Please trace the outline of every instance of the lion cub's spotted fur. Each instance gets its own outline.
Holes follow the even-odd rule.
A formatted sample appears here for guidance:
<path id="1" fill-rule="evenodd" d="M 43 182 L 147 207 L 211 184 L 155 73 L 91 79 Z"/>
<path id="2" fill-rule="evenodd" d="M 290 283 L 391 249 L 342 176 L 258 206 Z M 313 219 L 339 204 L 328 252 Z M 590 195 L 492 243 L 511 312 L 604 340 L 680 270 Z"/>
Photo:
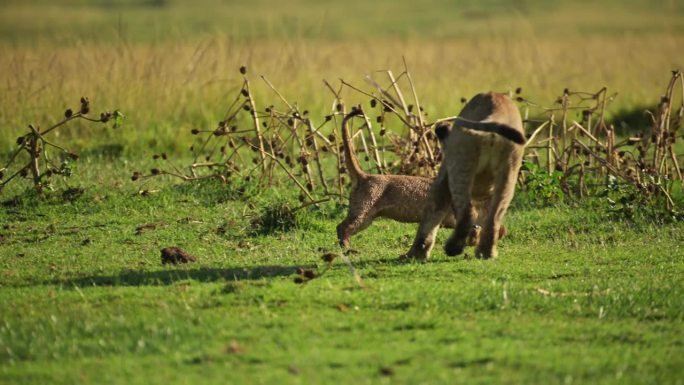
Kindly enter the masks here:
<path id="1" fill-rule="evenodd" d="M 473 222 L 474 211 L 472 203 L 481 202 L 484 206 L 487 216 L 481 219 L 482 228 L 475 255 L 480 258 L 488 258 L 497 256 L 496 242 L 501 230 L 501 222 L 513 196 L 518 172 L 521 165 L 525 141 L 521 117 L 517 107 L 507 95 L 496 93 L 477 94 L 468 102 L 449 128 L 439 127 L 435 130 L 443 143 L 444 160 L 431 187 L 416 237 L 407 257 L 426 259 L 433 246 L 437 229 L 445 217 L 455 215 L 456 221 L 455 229 L 445 245 L 445 253 L 451 256 L 460 254 L 463 250 Z"/>
<path id="2" fill-rule="evenodd" d="M 346 167 L 352 184 L 349 200 L 349 210 L 347 216 L 337 227 L 337 233 L 339 242 L 342 247 L 349 247 L 351 236 L 369 226 L 376 217 L 383 217 L 406 223 L 420 223 L 430 189 L 433 182 L 433 178 L 399 175 L 379 175 L 367 174 L 362 170 L 354 153 L 347 125 L 349 119 L 361 113 L 360 109 L 356 108 L 342 120 L 342 132 Z M 452 228 L 456 225 L 453 214 L 448 213 L 438 222 L 443 226 Z M 468 244 L 476 244 L 479 234 L 479 227 L 473 227 L 469 235 Z"/>

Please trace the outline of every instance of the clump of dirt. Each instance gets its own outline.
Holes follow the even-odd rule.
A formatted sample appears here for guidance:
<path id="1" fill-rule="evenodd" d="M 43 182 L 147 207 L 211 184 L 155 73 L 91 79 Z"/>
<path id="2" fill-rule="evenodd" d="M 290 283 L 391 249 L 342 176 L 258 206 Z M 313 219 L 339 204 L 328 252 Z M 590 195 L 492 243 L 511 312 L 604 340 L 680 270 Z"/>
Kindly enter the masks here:
<path id="1" fill-rule="evenodd" d="M 170 264 L 189 263 L 197 261 L 197 257 L 191 255 L 186 252 L 178 247 L 168 247 L 161 250 L 161 264 Z"/>

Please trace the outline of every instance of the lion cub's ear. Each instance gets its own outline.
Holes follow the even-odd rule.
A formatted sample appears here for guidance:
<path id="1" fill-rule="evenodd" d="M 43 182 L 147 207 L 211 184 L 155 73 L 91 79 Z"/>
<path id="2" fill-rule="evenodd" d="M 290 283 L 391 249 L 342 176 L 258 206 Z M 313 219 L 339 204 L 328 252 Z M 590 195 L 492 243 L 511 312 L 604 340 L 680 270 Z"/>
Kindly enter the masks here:
<path id="1" fill-rule="evenodd" d="M 447 122 L 439 122 L 435 127 L 435 133 L 439 140 L 443 142 L 447 137 L 449 133 L 451 126 L 451 124 Z"/>

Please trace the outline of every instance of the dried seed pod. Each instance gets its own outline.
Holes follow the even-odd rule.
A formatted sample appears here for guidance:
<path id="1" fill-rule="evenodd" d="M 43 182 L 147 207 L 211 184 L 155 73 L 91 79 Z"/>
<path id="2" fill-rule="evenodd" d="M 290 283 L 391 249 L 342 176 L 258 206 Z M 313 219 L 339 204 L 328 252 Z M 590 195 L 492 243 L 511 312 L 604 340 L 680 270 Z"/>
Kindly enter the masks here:
<path id="1" fill-rule="evenodd" d="M 67 109 L 64 114 L 65 118 L 67 118 L 67 119 L 73 116 L 73 112 L 72 109 Z"/>
<path id="2" fill-rule="evenodd" d="M 380 136 L 384 136 L 386 133 L 386 128 L 385 130 L 384 128 L 380 130 L 379 134 Z"/>
<path id="3" fill-rule="evenodd" d="M 304 271 L 303 276 L 308 279 L 313 279 L 316 277 L 316 273 L 313 270 L 307 269 L 305 270 Z"/>
<path id="4" fill-rule="evenodd" d="M 463 104 L 467 102 L 467 99 L 465 97 L 461 97 L 460 100 L 461 103 Z"/>
<path id="5" fill-rule="evenodd" d="M 247 104 L 246 103 L 243 107 L 244 110 L 246 111 L 250 111 L 251 109 L 251 107 Z"/>
<path id="6" fill-rule="evenodd" d="M 372 99 L 371 98 L 370 103 L 371 108 L 375 108 L 377 105 L 377 101 L 376 99 Z"/>
<path id="7" fill-rule="evenodd" d="M 384 121 L 384 117 L 381 115 L 376 117 L 376 122 L 378 123 L 382 123 Z"/>
<path id="8" fill-rule="evenodd" d="M 298 197 L 298 199 L 300 202 L 304 202 L 306 199 L 306 197 L 302 194 L 301 193 Z"/>
<path id="9" fill-rule="evenodd" d="M 294 278 L 294 283 L 297 284 L 303 284 L 305 282 L 304 278 L 303 278 L 299 276 Z"/>
<path id="10" fill-rule="evenodd" d="M 68 154 L 67 152 L 67 155 L 70 159 L 75 160 L 79 159 L 79 155 L 77 155 L 77 154 L 73 152 L 69 152 Z"/>
<path id="11" fill-rule="evenodd" d="M 194 135 L 198 135 L 200 132 L 200 130 L 196 128 L 194 128 L 191 130 L 191 134 Z"/>
<path id="12" fill-rule="evenodd" d="M 247 73 L 247 69 L 245 65 L 241 66 L 239 70 L 241 74 L 245 75 Z"/>
<path id="13" fill-rule="evenodd" d="M 514 99 L 518 102 L 523 102 L 526 100 L 523 97 L 519 96 Z"/>
<path id="14" fill-rule="evenodd" d="M 328 136 L 328 140 L 332 142 L 335 141 L 335 135 L 333 134 L 329 134 Z"/>
<path id="15" fill-rule="evenodd" d="M 306 186 L 306 189 L 310 192 L 314 191 L 313 190 L 313 184 L 310 182 L 308 182 Z"/>
<path id="16" fill-rule="evenodd" d="M 139 172 L 137 171 L 135 171 L 131 177 L 132 182 L 133 181 L 137 181 L 140 177 L 141 176 Z"/>
<path id="17" fill-rule="evenodd" d="M 517 87 L 515 90 L 515 94 L 520 94 L 522 93 L 522 89 L 521 87 Z"/>
<path id="18" fill-rule="evenodd" d="M 330 121 L 332 119 L 332 115 L 326 115 L 324 119 L 325 119 L 326 122 Z"/>
<path id="19" fill-rule="evenodd" d="M 90 110 L 89 106 L 89 102 L 88 98 L 84 97 L 82 97 L 80 101 L 81 102 L 80 113 L 84 115 L 88 113 Z"/>
<path id="20" fill-rule="evenodd" d="M 329 252 L 322 255 L 321 258 L 324 262 L 330 263 L 334 261 L 338 255 L 339 254 Z"/>
<path id="21" fill-rule="evenodd" d="M 244 97 L 248 97 L 249 95 L 249 94 L 247 90 L 243 88 L 241 91 L 241 93 Z"/>
<path id="22" fill-rule="evenodd" d="M 336 107 L 336 111 L 341 112 L 343 108 L 342 104 L 336 104 L 335 109 Z"/>
<path id="23" fill-rule="evenodd" d="M 158 175 L 162 172 L 160 170 L 156 168 L 153 168 L 150 170 L 152 175 Z"/>
<path id="24" fill-rule="evenodd" d="M 161 155 L 161 158 L 165 160 L 167 160 L 167 155 L 164 151 Z"/>
<path id="25" fill-rule="evenodd" d="M 152 160 L 156 160 L 160 158 L 160 155 L 156 154 L 154 154 L 152 158 L 154 159 Z"/>

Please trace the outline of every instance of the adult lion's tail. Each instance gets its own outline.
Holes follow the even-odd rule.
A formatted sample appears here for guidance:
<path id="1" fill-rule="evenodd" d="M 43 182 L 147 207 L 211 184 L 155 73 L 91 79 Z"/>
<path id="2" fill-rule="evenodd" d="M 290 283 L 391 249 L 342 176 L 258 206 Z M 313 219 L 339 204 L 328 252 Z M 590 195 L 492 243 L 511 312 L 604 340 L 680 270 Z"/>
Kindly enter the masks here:
<path id="1" fill-rule="evenodd" d="M 471 121 L 457 116 L 456 120 L 464 123 L 458 125 L 464 128 L 487 132 L 491 132 L 499 135 L 515 143 L 523 145 L 526 143 L 526 139 L 523 133 L 516 129 L 508 125 L 495 122 L 481 122 Z"/>
<path id="2" fill-rule="evenodd" d="M 472 121 L 458 117 L 451 121 L 455 124 L 457 120 L 463 122 L 459 126 L 464 128 L 487 132 L 491 132 L 499 135 L 515 143 L 523 145 L 526 143 L 526 139 L 523 133 L 512 127 L 504 124 L 493 122 L 480 122 Z M 444 121 L 437 124 L 435 128 L 435 133 L 440 141 L 444 141 L 448 136 L 452 126 L 452 125 Z"/>

